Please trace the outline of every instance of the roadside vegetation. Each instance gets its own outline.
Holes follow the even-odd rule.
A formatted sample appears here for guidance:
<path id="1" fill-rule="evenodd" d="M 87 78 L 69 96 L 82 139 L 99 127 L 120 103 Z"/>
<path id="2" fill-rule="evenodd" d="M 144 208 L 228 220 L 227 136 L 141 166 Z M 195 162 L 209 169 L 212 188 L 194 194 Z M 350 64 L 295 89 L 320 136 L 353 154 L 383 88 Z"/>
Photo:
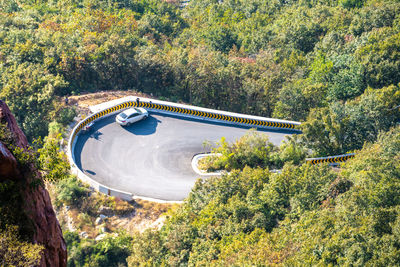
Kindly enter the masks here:
<path id="1" fill-rule="evenodd" d="M 69 172 L 69 166 L 65 160 L 65 154 L 59 153 L 57 144 L 47 139 L 43 142 L 39 140 L 34 143 L 42 143 L 42 148 L 37 151 L 34 147 L 24 149 L 19 146 L 23 142 L 21 138 L 10 131 L 7 125 L 2 121 L 0 122 L 1 168 L 3 168 L 0 178 L 0 266 L 31 266 L 38 265 L 41 259 L 44 246 L 32 242 L 36 230 L 29 213 L 29 205 L 26 205 L 27 192 L 33 192 L 43 185 L 43 180 L 54 181 Z M 14 173 L 6 172 L 14 169 Z"/>
<path id="2" fill-rule="evenodd" d="M 321 1 L 313 4 L 306 1 L 287 2 L 258 0 L 252 1 L 191 1 L 183 10 L 173 4 L 155 0 L 135 1 L 50 1 L 11 0 L 0 3 L 0 86 L 0 97 L 6 101 L 16 116 L 19 123 L 30 139 L 47 136 L 49 123 L 64 124 L 74 116 L 74 112 L 69 105 L 60 105 L 64 97 L 88 92 L 120 90 L 134 90 L 160 98 L 212 108 L 306 122 L 302 128 L 307 145 L 320 157 L 361 148 L 364 142 L 375 140 L 380 130 L 388 130 L 399 118 L 398 109 L 394 109 L 399 103 L 400 62 L 399 25 L 400 4 L 396 1 Z"/>
<path id="3" fill-rule="evenodd" d="M 235 169 L 239 169 L 244 166 L 253 167 L 267 168 L 271 170 L 277 170 L 282 168 L 285 162 L 290 162 L 297 165 L 304 162 L 308 151 L 306 149 L 302 144 L 301 146 L 298 135 L 288 136 L 279 147 L 274 146 L 269 140 L 268 135 L 257 132 L 253 130 L 249 130 L 246 134 L 230 145 L 223 137 L 212 149 L 212 154 L 199 160 L 198 166 L 199 168 L 208 172 L 212 172 L 221 170 L 230 171 Z"/>
<path id="4" fill-rule="evenodd" d="M 69 176 L 52 183 L 47 183 L 46 187 L 49 191 L 57 216 L 62 228 L 64 236 L 68 249 L 68 266 L 125 266 L 127 257 L 131 255 L 132 241 L 132 235 L 140 233 L 149 228 L 159 229 L 165 219 L 164 213 L 175 205 L 167 204 L 150 202 L 143 200 L 138 200 L 129 202 L 113 197 L 109 197 L 105 195 L 94 191 L 73 176 Z"/>
<path id="5" fill-rule="evenodd" d="M 132 240 L 132 235 L 143 231 L 148 228 L 158 229 L 162 224 L 165 218 L 164 213 L 176 205 L 170 204 L 156 203 L 143 200 L 139 200 L 128 202 L 96 192 L 70 174 L 70 168 L 65 154 L 61 148 L 62 135 L 59 131 L 67 133 L 64 128 L 55 127 L 50 129 L 50 133 L 44 140 L 40 138 L 33 141 L 30 150 L 24 151 L 15 145 L 14 137 L 4 124 L 0 124 L 0 139 L 3 144 L 12 149 L 12 153 L 16 157 L 22 177 L 32 175 L 31 168 L 36 168 L 42 176 L 46 187 L 50 194 L 51 199 L 63 232 L 68 249 L 68 266 L 125 266 L 127 257 L 131 254 Z M 2 182 L 0 188 L 0 265 L 9 266 L 32 266 L 37 264 L 40 260 L 43 247 L 26 241 L 33 235 L 30 223 L 21 207 L 24 201 L 21 197 L 21 190 L 27 181 L 23 179 L 15 182 L 9 181 Z M 33 179 L 30 186 L 34 187 L 43 181 Z"/>
<path id="6" fill-rule="evenodd" d="M 32 155 L 13 150 L 22 167 L 28 162 L 35 164 L 44 176 L 68 244 L 70 266 L 249 265 L 400 265 L 399 163 L 400 77 L 400 2 L 396 0 L 282 1 L 250 0 L 192 0 L 181 10 L 178 2 L 153 0 L 52 0 L 0 0 L 0 98 L 7 103 L 32 145 Z M 229 174 L 198 182 L 183 204 L 162 215 L 170 206 L 141 201 L 127 202 L 97 194 L 70 175 L 65 155 L 59 149 L 71 121 L 85 112 L 76 102 L 90 100 L 87 94 L 123 96 L 125 92 L 223 110 L 291 120 L 301 121 L 301 134 L 293 136 L 278 148 L 269 143 L 267 138 L 252 132 L 231 144 L 222 139 L 214 151 L 222 156 L 203 159 L 201 166 L 208 170 L 226 170 Z M 6 184 L 0 190 L 0 251 L 24 265 L 34 264 L 39 258 L 40 247 L 24 243 L 24 236 L 31 234 L 18 210 L 17 184 Z M 327 156 L 357 151 L 355 158 L 335 169 L 324 165 L 311 166 L 303 162 L 309 156 Z M 12 140 L 2 129 L 1 142 L 11 144 Z M 159 230 L 144 230 L 150 226 Z"/>
<path id="7" fill-rule="evenodd" d="M 256 165 L 249 167 L 244 161 L 228 174 L 203 181 L 199 180 L 182 206 L 170 215 L 160 231 L 149 230 L 142 234 L 134 237 L 132 254 L 127 261 L 131 267 L 146 263 L 156 266 L 206 265 L 223 266 L 238 265 L 242 266 L 255 265 L 263 266 L 278 265 L 288 266 L 311 265 L 349 265 L 396 266 L 400 264 L 400 128 L 398 127 L 380 135 L 376 143 L 369 143 L 357 152 L 356 157 L 336 170 L 325 164 L 319 165 L 285 163 L 281 173 L 271 173 L 268 169 Z M 239 154 L 245 152 L 242 148 L 234 152 Z M 258 152 L 254 150 L 255 157 Z"/>

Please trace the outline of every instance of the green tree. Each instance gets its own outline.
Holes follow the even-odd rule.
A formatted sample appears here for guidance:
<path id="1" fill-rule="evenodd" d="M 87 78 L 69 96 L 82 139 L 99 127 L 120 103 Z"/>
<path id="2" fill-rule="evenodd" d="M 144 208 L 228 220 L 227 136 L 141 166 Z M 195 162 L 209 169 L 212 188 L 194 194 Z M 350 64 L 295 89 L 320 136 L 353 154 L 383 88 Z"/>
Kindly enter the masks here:
<path id="1" fill-rule="evenodd" d="M 364 46 L 360 47 L 356 53 L 365 69 L 365 78 L 368 85 L 374 88 L 378 88 L 386 86 L 399 84 L 400 80 L 397 74 L 400 70 L 400 62 L 399 58 L 400 52 L 400 33 L 392 30 L 391 28 L 383 28 L 378 31 L 373 31 L 368 37 L 368 41 Z"/>
<path id="2" fill-rule="evenodd" d="M 63 204 L 69 205 L 76 206 L 80 205 L 82 198 L 83 197 L 89 194 L 89 189 L 82 185 L 83 184 L 79 181 L 78 181 L 76 177 L 69 177 L 68 179 L 64 179 L 58 182 L 56 188 L 57 192 L 56 203 L 57 206 L 61 206 Z"/>
<path id="3" fill-rule="evenodd" d="M 46 137 L 41 148 L 38 149 L 38 153 L 39 155 L 38 159 L 39 165 L 40 170 L 45 173 L 45 180 L 53 182 L 58 181 L 68 177 L 70 169 L 68 161 L 66 156 L 64 152 L 60 152 L 61 140 L 62 140 L 61 133 L 55 138 Z"/>
<path id="4" fill-rule="evenodd" d="M 4 229 L 0 229 L 0 265 L 5 266 L 33 266 L 39 264 L 42 256 L 43 246 L 37 244 L 33 244 L 25 241 L 21 241 L 21 239 L 18 233 L 18 226 L 8 226 Z"/>
<path id="5" fill-rule="evenodd" d="M 399 87 L 395 86 L 390 86 L 377 90 L 368 90 L 362 95 L 360 99 L 345 103 L 337 103 L 331 104 L 329 108 L 316 109 L 311 112 L 306 122 L 301 126 L 303 133 L 302 137 L 306 143 L 308 147 L 312 148 L 315 154 L 323 156 L 345 153 L 352 150 L 359 149 L 363 146 L 364 142 L 371 142 L 375 141 L 380 131 L 385 131 L 396 124 L 399 117 L 398 111 L 394 108 L 399 96 Z"/>
<path id="6" fill-rule="evenodd" d="M 54 109 L 55 91 L 66 86 L 65 82 L 61 76 L 55 76 L 47 73 L 39 66 L 25 63 L 20 65 L 12 67 L 9 73 L 3 74 L 3 87 L 0 93 L 0 97 L 7 103 L 29 140 L 34 139 L 32 137 L 47 136 L 47 126 L 52 117 L 52 110 Z"/>
<path id="7" fill-rule="evenodd" d="M 213 27 L 208 29 L 205 35 L 206 42 L 215 50 L 223 52 L 228 52 L 235 45 L 237 45 L 236 38 L 232 33 L 229 28 L 225 26 L 216 25 Z"/>
<path id="8" fill-rule="evenodd" d="M 126 234 L 122 232 L 115 236 L 110 235 L 99 241 L 96 241 L 88 239 L 81 239 L 77 233 L 68 231 L 64 234 L 69 253 L 68 266 L 74 267 L 75 266 L 115 266 L 126 266 L 126 260 L 130 253 L 130 248 L 132 244 L 132 238 Z"/>

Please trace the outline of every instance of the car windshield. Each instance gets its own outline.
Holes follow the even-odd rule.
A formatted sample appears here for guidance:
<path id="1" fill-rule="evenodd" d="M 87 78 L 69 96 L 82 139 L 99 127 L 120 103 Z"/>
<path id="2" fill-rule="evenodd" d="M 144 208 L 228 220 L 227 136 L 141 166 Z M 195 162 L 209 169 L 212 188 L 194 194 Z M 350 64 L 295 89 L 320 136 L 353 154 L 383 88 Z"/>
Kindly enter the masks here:
<path id="1" fill-rule="evenodd" d="M 120 117 L 124 119 L 128 116 L 124 113 L 121 113 L 120 116 Z"/>

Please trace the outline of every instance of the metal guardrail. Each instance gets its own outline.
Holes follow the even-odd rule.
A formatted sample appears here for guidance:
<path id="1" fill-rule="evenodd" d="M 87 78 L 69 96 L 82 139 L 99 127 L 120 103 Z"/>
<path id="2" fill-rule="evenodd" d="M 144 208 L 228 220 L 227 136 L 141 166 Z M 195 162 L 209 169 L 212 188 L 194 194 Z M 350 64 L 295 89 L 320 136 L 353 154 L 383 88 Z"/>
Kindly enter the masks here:
<path id="1" fill-rule="evenodd" d="M 314 158 L 308 158 L 307 157 L 306 162 L 311 164 L 328 163 L 337 163 L 344 162 L 351 158 L 355 157 L 356 154 L 354 153 L 347 153 L 349 154 L 338 155 L 326 157 Z"/>

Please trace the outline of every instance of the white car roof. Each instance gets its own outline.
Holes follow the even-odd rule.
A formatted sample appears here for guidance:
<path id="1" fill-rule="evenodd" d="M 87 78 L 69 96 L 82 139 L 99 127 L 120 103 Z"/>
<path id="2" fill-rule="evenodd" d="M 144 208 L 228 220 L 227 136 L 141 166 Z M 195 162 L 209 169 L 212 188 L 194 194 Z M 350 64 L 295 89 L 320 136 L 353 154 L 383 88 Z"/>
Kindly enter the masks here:
<path id="1" fill-rule="evenodd" d="M 128 116 L 135 113 L 139 113 L 138 112 L 135 108 L 130 108 L 122 112 L 123 113 L 127 115 Z"/>

